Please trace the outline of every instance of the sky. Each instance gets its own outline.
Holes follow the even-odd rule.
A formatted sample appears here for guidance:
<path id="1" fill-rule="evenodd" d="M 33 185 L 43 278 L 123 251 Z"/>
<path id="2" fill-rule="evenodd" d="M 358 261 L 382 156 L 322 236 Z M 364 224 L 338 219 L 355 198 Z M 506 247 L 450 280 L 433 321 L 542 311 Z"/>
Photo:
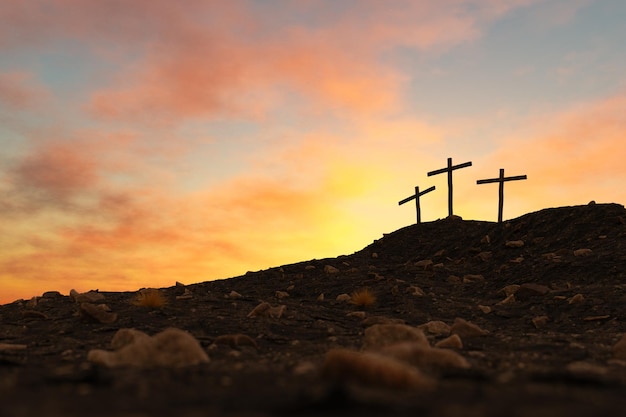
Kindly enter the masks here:
<path id="1" fill-rule="evenodd" d="M 125 291 L 226 278 L 285 264 L 353 253 L 391 232 L 416 222 L 415 203 L 397 204 L 414 193 L 414 187 L 437 189 L 420 198 L 422 221 L 433 221 L 448 216 L 447 175 L 427 176 L 427 172 L 445 167 L 450 157 L 455 165 L 471 161 L 473 166 L 454 171 L 454 213 L 468 220 L 496 221 L 498 214 L 498 184 L 476 184 L 477 180 L 497 177 L 501 168 L 507 176 L 527 175 L 528 179 L 504 184 L 504 220 L 549 207 L 626 201 L 626 24 L 626 3 L 622 0 L 191 0 L 37 0 L 0 2 L 0 304 L 41 294 L 45 291 Z"/>

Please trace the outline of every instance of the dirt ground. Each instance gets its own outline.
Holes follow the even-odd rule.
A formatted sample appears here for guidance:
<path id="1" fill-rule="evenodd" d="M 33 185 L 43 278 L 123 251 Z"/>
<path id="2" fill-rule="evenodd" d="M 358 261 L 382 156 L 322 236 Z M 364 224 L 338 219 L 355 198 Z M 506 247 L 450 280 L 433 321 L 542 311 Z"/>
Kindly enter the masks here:
<path id="1" fill-rule="evenodd" d="M 312 260 L 248 274 L 230 279 L 161 289 L 168 303 L 155 309 L 135 304 L 137 292 L 99 293 L 110 312 L 104 319 L 88 315 L 67 289 L 0 306 L 0 408 L 2 416 L 257 416 L 280 415 L 368 416 L 381 415 L 462 416 L 621 416 L 626 414 L 626 362 L 614 356 L 613 348 L 626 330 L 626 209 L 618 204 L 593 204 L 547 209 L 499 224 L 450 218 L 407 227 L 386 235 L 355 254 L 330 259 Z M 462 338 L 463 347 L 455 349 L 471 366 L 466 369 L 443 369 L 430 375 L 436 382 L 434 390 L 392 389 L 376 382 L 365 384 L 347 378 L 329 379 L 321 371 L 327 352 L 339 348 L 361 351 L 365 329 L 375 323 L 400 322 L 416 327 L 435 320 L 452 325 L 460 317 L 487 331 L 486 335 Z M 208 355 L 211 362 L 186 367 L 110 368 L 86 360 L 91 349 L 108 349 L 118 329 L 131 328 L 153 335 L 171 326 L 193 334 Z M 342 294 L 351 294 L 365 287 L 377 297 L 373 304 L 362 306 L 336 299 Z M 253 343 L 219 344 L 220 335 L 246 334 Z M 261 302 L 269 303 L 275 313 L 248 317 Z M 432 345 L 449 335 L 426 333 Z"/>

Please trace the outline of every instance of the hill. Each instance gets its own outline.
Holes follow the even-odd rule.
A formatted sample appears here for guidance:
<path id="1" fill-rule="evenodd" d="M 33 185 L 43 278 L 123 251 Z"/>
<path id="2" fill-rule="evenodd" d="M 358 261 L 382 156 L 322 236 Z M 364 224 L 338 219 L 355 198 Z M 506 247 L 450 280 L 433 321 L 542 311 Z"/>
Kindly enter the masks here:
<path id="1" fill-rule="evenodd" d="M 614 349 L 625 329 L 626 210 L 619 204 L 591 204 L 542 210 L 500 224 L 451 218 L 406 227 L 382 237 L 355 254 L 282 266 L 229 279 L 161 289 L 166 305 L 150 308 L 137 304 L 137 292 L 72 294 L 47 293 L 33 299 L 0 306 L 0 399 L 6 416 L 129 415 L 139 413 L 158 416 L 311 414 L 315 415 L 502 415 L 530 416 L 543 415 L 621 415 L 625 406 L 626 364 Z M 132 328 L 153 336 L 171 326 L 187 331 L 196 340 L 211 361 L 181 368 L 110 367 L 93 360 L 92 350 L 114 351 L 110 344 L 118 330 Z M 397 365 L 404 381 L 423 371 L 430 389 L 390 385 L 382 374 L 362 376 L 362 369 L 376 368 L 380 356 L 359 353 L 370 344 L 384 344 L 385 335 L 371 336 L 373 330 L 400 323 L 410 327 L 409 332 L 424 333 L 427 346 L 411 351 L 413 364 Z M 434 346 L 443 344 L 457 362 L 435 365 L 428 355 L 441 354 Z M 374 298 L 350 298 L 353 293 L 366 289 Z M 356 355 L 357 369 L 342 360 L 344 355 Z"/>

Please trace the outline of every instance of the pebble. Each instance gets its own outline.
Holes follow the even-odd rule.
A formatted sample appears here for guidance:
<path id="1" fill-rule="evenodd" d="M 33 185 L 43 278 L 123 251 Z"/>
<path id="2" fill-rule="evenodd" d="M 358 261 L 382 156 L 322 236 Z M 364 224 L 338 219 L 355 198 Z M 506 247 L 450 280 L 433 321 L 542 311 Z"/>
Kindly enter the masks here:
<path id="1" fill-rule="evenodd" d="M 83 315 L 103 324 L 109 324 L 114 323 L 117 319 L 117 314 L 106 311 L 103 307 L 87 302 L 80 303 L 80 310 Z"/>
<path id="2" fill-rule="evenodd" d="M 281 291 L 276 291 L 275 295 L 276 297 L 276 298 L 280 299 L 284 298 L 289 297 L 289 294 L 287 292 Z"/>
<path id="3" fill-rule="evenodd" d="M 579 257 L 584 257 L 592 255 L 593 251 L 590 249 L 586 248 L 582 248 L 580 249 L 574 250 L 574 256 Z"/>
<path id="4" fill-rule="evenodd" d="M 321 372 L 323 377 L 336 383 L 339 382 L 343 383 L 348 382 L 357 383 L 369 386 L 383 388 L 411 390 L 415 389 L 424 390 L 433 390 L 436 384 L 435 380 L 421 372 L 416 368 L 395 359 L 371 352 L 360 352 L 343 349 L 333 349 L 326 354 Z"/>
<path id="5" fill-rule="evenodd" d="M 324 268 L 324 272 L 327 274 L 336 274 L 340 272 L 340 270 L 339 269 L 335 267 L 330 265 L 326 265 Z"/>
<path id="6" fill-rule="evenodd" d="M 467 283 L 480 282 L 485 281 L 484 275 L 480 274 L 467 274 L 463 276 L 462 281 L 463 283 Z"/>
<path id="7" fill-rule="evenodd" d="M 512 284 L 504 287 L 499 291 L 504 292 L 504 294 L 507 296 L 514 294 L 519 290 L 521 286 L 517 284 Z"/>
<path id="8" fill-rule="evenodd" d="M 429 346 L 429 343 L 423 331 L 415 327 L 402 324 L 376 324 L 367 328 L 364 333 L 363 345 L 364 349 L 370 349 L 393 344 L 400 342 L 413 342 L 425 346 Z"/>
<path id="9" fill-rule="evenodd" d="M 511 241 L 506 241 L 505 246 L 509 248 L 519 248 L 524 246 L 524 241 L 522 240 L 515 240 Z"/>
<path id="10" fill-rule="evenodd" d="M 510 294 L 504 299 L 496 304 L 497 305 L 505 305 L 512 304 L 516 301 L 515 296 L 514 294 Z"/>
<path id="11" fill-rule="evenodd" d="M 418 267 L 422 267 L 425 270 L 429 268 L 432 268 L 433 264 L 433 261 L 429 259 L 427 260 L 422 260 L 415 262 L 414 266 Z"/>
<path id="12" fill-rule="evenodd" d="M 454 334 L 436 343 L 435 344 L 434 346 L 439 348 L 443 348 L 462 349 L 463 345 L 462 340 L 458 334 Z"/>
<path id="13" fill-rule="evenodd" d="M 541 316 L 537 316 L 532 319 L 532 322 L 536 329 L 537 328 L 538 329 L 544 327 L 547 323 L 549 319 L 548 316 L 542 315 Z"/>
<path id="14" fill-rule="evenodd" d="M 416 286 L 409 286 L 405 291 L 405 293 L 408 293 L 409 295 L 418 296 L 424 296 L 425 294 L 423 290 L 420 287 Z"/>
<path id="15" fill-rule="evenodd" d="M 584 297 L 581 293 L 577 294 L 568 299 L 568 304 L 578 304 L 583 302 L 585 298 Z"/>
<path id="16" fill-rule="evenodd" d="M 430 321 L 417 327 L 419 329 L 425 332 L 438 336 L 446 335 L 446 336 L 450 334 L 450 326 L 442 321 Z"/>
<path id="17" fill-rule="evenodd" d="M 409 342 L 406 342 L 382 347 L 378 352 L 382 354 L 408 363 L 416 367 L 421 370 L 432 371 L 438 371 L 448 369 L 465 369 L 470 368 L 470 364 L 464 357 L 450 349 L 435 348 L 417 343 Z"/>
<path id="18" fill-rule="evenodd" d="M 492 309 L 490 306 L 482 305 L 478 305 L 478 307 L 484 314 L 488 314 L 491 313 Z"/>
<path id="19" fill-rule="evenodd" d="M 341 294 L 336 297 L 336 301 L 343 302 L 347 302 L 351 301 L 352 297 L 348 294 L 344 293 L 345 294 Z"/>
<path id="20" fill-rule="evenodd" d="M 488 331 L 485 330 L 476 325 L 461 318 L 456 318 L 451 328 L 451 334 L 457 334 L 463 339 L 467 338 L 483 336 L 488 334 Z"/>
<path id="21" fill-rule="evenodd" d="M 226 295 L 226 299 L 227 298 L 237 299 L 242 298 L 242 295 L 236 291 L 232 290 L 229 294 Z"/>
<path id="22" fill-rule="evenodd" d="M 515 293 L 516 298 L 523 300 L 530 299 L 528 298 L 539 296 L 544 296 L 550 292 L 550 288 L 544 285 L 532 283 L 523 283 L 520 287 Z"/>
<path id="23" fill-rule="evenodd" d="M 111 351 L 96 349 L 90 351 L 87 357 L 88 361 L 108 367 L 137 367 L 141 368 L 162 367 L 179 367 L 209 362 L 209 357 L 195 338 L 188 332 L 175 328 L 169 328 L 151 337 L 144 333 L 134 329 L 120 329 L 113 338 L 111 345 L 117 350 Z"/>

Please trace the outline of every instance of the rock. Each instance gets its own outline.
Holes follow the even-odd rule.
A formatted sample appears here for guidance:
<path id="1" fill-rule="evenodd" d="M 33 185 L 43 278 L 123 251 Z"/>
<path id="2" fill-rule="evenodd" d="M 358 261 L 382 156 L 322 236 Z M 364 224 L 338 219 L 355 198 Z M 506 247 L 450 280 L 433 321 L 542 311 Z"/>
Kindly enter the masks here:
<path id="1" fill-rule="evenodd" d="M 313 270 L 317 268 L 313 265 L 308 265 L 303 269 L 308 270 Z"/>
<path id="2" fill-rule="evenodd" d="M 276 298 L 280 299 L 289 297 L 289 294 L 287 292 L 281 291 L 275 291 L 277 292 L 275 294 Z"/>
<path id="3" fill-rule="evenodd" d="M 490 244 L 491 239 L 489 235 L 486 235 L 482 238 L 481 238 L 480 242 L 483 244 Z"/>
<path id="4" fill-rule="evenodd" d="M 375 259 L 378 258 L 378 253 L 374 252 L 371 254 L 371 258 Z"/>
<path id="5" fill-rule="evenodd" d="M 600 378 L 605 377 L 608 373 L 608 369 L 605 367 L 587 362 L 581 361 L 570 362 L 566 367 L 566 370 L 571 374 L 578 377 L 585 377 Z"/>
<path id="6" fill-rule="evenodd" d="M 106 311 L 105 305 L 98 306 L 88 302 L 84 302 L 80 304 L 80 310 L 83 315 L 103 324 L 109 324 L 114 323 L 117 319 L 117 314 Z"/>
<path id="7" fill-rule="evenodd" d="M 470 283 L 486 281 L 483 275 L 479 274 L 467 274 L 463 276 L 462 281 L 464 283 Z"/>
<path id="8" fill-rule="evenodd" d="M 319 293 L 321 294 L 317 297 L 317 301 L 324 301 L 325 298 L 324 293 Z"/>
<path id="9" fill-rule="evenodd" d="M 336 297 L 336 301 L 343 302 L 350 302 L 352 298 L 349 294 L 343 293 L 345 294 L 341 294 Z"/>
<path id="10" fill-rule="evenodd" d="M 427 260 L 422 260 L 415 262 L 414 266 L 418 267 L 422 267 L 425 270 L 429 268 L 432 268 L 433 264 L 433 261 L 429 259 Z"/>
<path id="11" fill-rule="evenodd" d="M 415 368 L 395 359 L 371 352 L 359 352 L 342 349 L 335 349 L 327 352 L 321 371 L 323 377 L 337 383 L 344 383 L 348 382 L 383 388 L 412 390 L 413 389 L 428 390 L 435 389 L 435 381 Z"/>
<path id="12" fill-rule="evenodd" d="M 544 327 L 547 323 L 549 319 L 548 316 L 543 315 L 541 316 L 537 316 L 532 319 L 532 322 L 534 326 L 538 329 Z"/>
<path id="13" fill-rule="evenodd" d="M 48 316 L 44 313 L 36 310 L 23 310 L 22 313 L 22 317 L 27 318 L 32 318 L 36 319 L 47 320 Z"/>
<path id="14" fill-rule="evenodd" d="M 520 289 L 520 285 L 515 284 L 511 284 L 506 286 L 500 290 L 502 292 L 507 296 L 514 294 Z"/>
<path id="15" fill-rule="evenodd" d="M 613 346 L 612 350 L 613 358 L 616 359 L 622 360 L 626 360 L 626 332 L 617 343 Z"/>
<path id="16" fill-rule="evenodd" d="M 42 294 L 42 298 L 47 299 L 61 298 L 63 297 L 61 293 L 58 291 L 47 291 Z"/>
<path id="17" fill-rule="evenodd" d="M 528 299 L 532 297 L 540 296 L 544 296 L 550 292 L 550 288 L 544 285 L 532 283 L 524 283 L 520 287 L 515 293 L 516 298 L 523 301 Z"/>
<path id="18" fill-rule="evenodd" d="M 568 299 L 568 304 L 578 304 L 583 302 L 585 298 L 584 297 L 581 293 L 577 294 Z"/>
<path id="19" fill-rule="evenodd" d="M 447 279 L 447 282 L 453 284 L 460 284 L 462 281 L 460 277 L 453 275 L 449 275 Z"/>
<path id="20" fill-rule="evenodd" d="M 449 349 L 434 348 L 411 342 L 406 342 L 382 347 L 378 352 L 382 354 L 408 363 L 422 370 L 433 371 L 438 371 L 448 369 L 466 369 L 470 367 L 469 362 L 461 355 Z"/>
<path id="21" fill-rule="evenodd" d="M 185 287 L 185 284 L 182 283 L 178 281 L 175 281 L 175 286 L 180 287 Z"/>
<path id="22" fill-rule="evenodd" d="M 183 294 L 175 297 L 178 300 L 186 300 L 191 299 L 193 298 L 193 294 L 189 289 L 185 288 Z"/>
<path id="23" fill-rule="evenodd" d="M 21 344 L 20 344 L 0 343 L 0 351 L 6 351 L 23 350 L 27 349 L 27 345 Z"/>
<path id="24" fill-rule="evenodd" d="M 414 327 L 402 324 L 376 324 L 367 328 L 364 333 L 363 349 L 371 349 L 400 342 L 414 342 L 425 346 L 429 346 L 429 343 L 423 331 Z"/>
<path id="25" fill-rule="evenodd" d="M 249 318 L 253 318 L 259 316 L 268 316 L 274 318 L 280 318 L 284 313 L 286 309 L 286 305 L 281 305 L 274 307 L 270 305 L 270 304 L 266 302 L 262 302 L 250 312 L 247 316 Z"/>
<path id="26" fill-rule="evenodd" d="M 497 305 L 506 305 L 514 303 L 516 301 L 515 296 L 514 294 L 510 294 L 504 299 L 496 304 Z"/>
<path id="27" fill-rule="evenodd" d="M 492 309 L 490 306 L 482 305 L 478 305 L 478 307 L 484 314 L 488 314 L 491 313 Z"/>
<path id="28" fill-rule="evenodd" d="M 232 290 L 229 294 L 226 295 L 226 298 L 238 299 L 242 298 L 242 295 L 236 291 Z"/>
<path id="29" fill-rule="evenodd" d="M 463 347 L 462 339 L 460 338 L 458 334 L 454 334 L 440 341 L 435 344 L 435 347 L 442 348 L 462 349 Z"/>
<path id="30" fill-rule="evenodd" d="M 482 329 L 478 326 L 461 318 L 456 318 L 450 330 L 452 334 L 457 334 L 463 339 L 467 338 L 483 336 L 488 334 L 488 331 Z"/>
<path id="31" fill-rule="evenodd" d="M 91 290 L 85 293 L 79 293 L 75 290 L 73 288 L 70 292 L 70 298 L 77 303 L 95 303 L 100 302 L 105 300 L 105 296 L 99 292 Z"/>
<path id="32" fill-rule="evenodd" d="M 180 367 L 209 362 L 209 358 L 196 339 L 189 333 L 176 328 L 170 328 L 151 337 L 142 332 L 132 329 L 120 329 L 112 341 L 115 351 L 108 351 L 96 349 L 89 351 L 87 359 L 91 362 L 109 367 L 136 367 L 140 368 L 163 367 Z"/>
<path id="33" fill-rule="evenodd" d="M 420 287 L 416 286 L 409 286 L 404 292 L 414 296 L 424 296 L 425 294 L 423 290 Z"/>
<path id="34" fill-rule="evenodd" d="M 217 345 L 227 345 L 234 349 L 244 346 L 248 346 L 252 347 L 258 351 L 258 346 L 255 340 L 248 336 L 244 334 L 228 334 L 226 335 L 222 335 L 217 337 L 214 342 Z"/>
<path id="35" fill-rule="evenodd" d="M 524 246 L 524 241 L 520 240 L 515 240 L 513 241 L 507 241 L 505 242 L 505 246 L 508 248 L 519 248 Z"/>
<path id="36" fill-rule="evenodd" d="M 485 262 L 489 261 L 492 257 L 492 252 L 484 251 L 477 254 L 476 257 Z"/>
<path id="37" fill-rule="evenodd" d="M 350 312 L 345 315 L 348 317 L 354 317 L 362 320 L 366 318 L 366 312 L 362 311 L 353 311 L 355 312 Z"/>
<path id="38" fill-rule="evenodd" d="M 435 335 L 435 336 L 448 335 L 450 334 L 450 326 L 442 321 L 430 321 L 417 327 L 419 329 L 425 332 Z"/>
<path id="39" fill-rule="evenodd" d="M 327 274 L 336 274 L 340 272 L 340 270 L 339 269 L 335 267 L 330 265 L 326 265 L 324 268 L 324 272 Z"/>
<path id="40" fill-rule="evenodd" d="M 579 257 L 584 257 L 592 255 L 593 251 L 591 249 L 585 248 L 580 249 L 574 250 L 574 256 Z"/>

